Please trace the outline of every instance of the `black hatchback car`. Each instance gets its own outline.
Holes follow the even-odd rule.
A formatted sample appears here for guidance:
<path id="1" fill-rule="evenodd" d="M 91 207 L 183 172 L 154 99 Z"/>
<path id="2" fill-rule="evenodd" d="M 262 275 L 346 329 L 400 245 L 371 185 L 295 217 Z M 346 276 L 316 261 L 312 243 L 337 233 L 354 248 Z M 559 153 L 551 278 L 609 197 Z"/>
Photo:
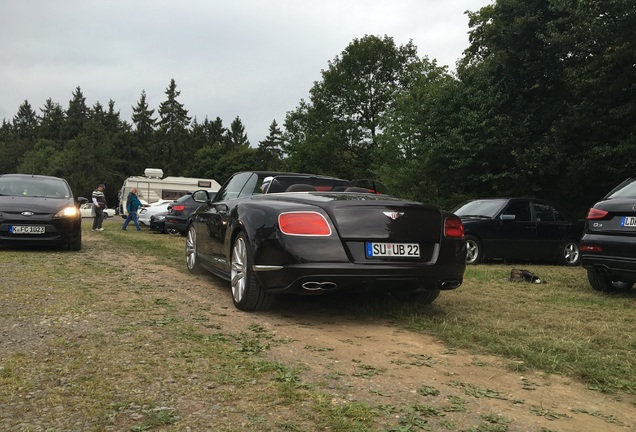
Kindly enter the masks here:
<path id="1" fill-rule="evenodd" d="M 611 191 L 590 209 L 586 218 L 585 232 L 581 240 L 581 261 L 583 266 L 587 271 L 588 279 L 592 287 L 599 291 L 607 292 L 631 289 L 636 281 L 636 176 L 626 180 Z"/>
<path id="2" fill-rule="evenodd" d="M 0 244 L 21 245 L 53 245 L 65 247 L 71 250 L 81 250 L 81 216 L 68 183 L 63 179 L 50 176 L 15 174 L 0 175 Z"/>
<path id="3" fill-rule="evenodd" d="M 579 242 L 583 232 L 584 222 L 554 203 L 542 199 L 526 198 L 493 198 L 491 199 L 478 199 L 465 202 L 451 211 L 461 218 L 464 228 L 467 247 L 467 264 L 476 264 L 488 259 L 503 259 L 555 262 L 565 265 L 573 266 L 580 264 Z"/>

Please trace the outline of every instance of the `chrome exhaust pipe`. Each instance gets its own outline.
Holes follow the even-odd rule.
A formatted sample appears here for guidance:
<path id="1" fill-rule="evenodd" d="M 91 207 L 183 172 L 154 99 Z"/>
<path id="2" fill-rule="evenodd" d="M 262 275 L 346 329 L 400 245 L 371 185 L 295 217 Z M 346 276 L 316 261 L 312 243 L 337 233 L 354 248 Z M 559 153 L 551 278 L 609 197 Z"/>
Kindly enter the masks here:
<path id="1" fill-rule="evenodd" d="M 456 280 L 450 280 L 448 281 L 442 281 L 440 285 L 441 289 L 453 289 L 457 288 L 461 285 L 460 281 Z"/>
<path id="2" fill-rule="evenodd" d="M 325 291 L 332 290 L 337 288 L 337 284 L 333 282 L 321 282 L 311 281 L 309 282 L 305 282 L 300 286 L 304 289 L 308 291 Z"/>

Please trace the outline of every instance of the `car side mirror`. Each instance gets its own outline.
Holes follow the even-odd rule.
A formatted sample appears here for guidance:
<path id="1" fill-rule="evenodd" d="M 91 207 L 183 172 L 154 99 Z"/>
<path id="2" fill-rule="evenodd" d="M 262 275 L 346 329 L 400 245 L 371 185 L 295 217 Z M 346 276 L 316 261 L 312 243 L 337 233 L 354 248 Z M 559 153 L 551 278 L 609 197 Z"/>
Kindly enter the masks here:
<path id="1" fill-rule="evenodd" d="M 77 200 L 77 202 L 81 205 L 86 203 L 90 201 L 87 198 L 83 197 L 78 197 Z"/>
<path id="2" fill-rule="evenodd" d="M 214 197 L 215 194 L 210 193 L 206 190 L 198 190 L 192 193 L 192 198 L 195 202 L 202 203 L 207 203 L 211 202 Z"/>
<path id="3" fill-rule="evenodd" d="M 502 214 L 500 217 L 501 220 L 505 222 L 508 221 L 514 221 L 516 218 L 516 216 L 511 214 Z"/>
<path id="4" fill-rule="evenodd" d="M 218 204 L 214 205 L 215 210 L 220 214 L 225 214 L 229 211 L 229 207 L 225 204 Z"/>

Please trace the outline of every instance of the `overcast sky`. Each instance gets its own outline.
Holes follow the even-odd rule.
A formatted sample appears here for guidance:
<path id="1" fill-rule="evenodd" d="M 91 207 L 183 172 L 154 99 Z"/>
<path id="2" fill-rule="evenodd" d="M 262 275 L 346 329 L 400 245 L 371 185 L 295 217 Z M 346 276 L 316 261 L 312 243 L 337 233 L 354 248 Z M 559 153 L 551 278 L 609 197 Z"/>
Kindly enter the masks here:
<path id="1" fill-rule="evenodd" d="M 227 128 L 237 115 L 242 119 L 252 147 L 265 138 L 274 118 L 282 128 L 286 113 L 296 109 L 301 99 L 307 99 L 313 83 L 321 79 L 320 72 L 355 39 L 370 35 L 392 37 L 398 46 L 412 40 L 419 54 L 452 69 L 468 45 L 468 18 L 465 11 L 477 11 L 493 0 L 100 0 L 0 0 L 0 119 L 12 120 L 21 104 L 27 99 L 37 114 L 49 97 L 66 109 L 76 87 L 80 87 L 89 107 L 99 101 L 106 109 L 111 98 L 124 121 L 131 122 L 131 111 L 145 89 L 149 108 L 157 110 L 173 77 L 181 94 L 178 99 L 197 121 L 220 117 Z"/>

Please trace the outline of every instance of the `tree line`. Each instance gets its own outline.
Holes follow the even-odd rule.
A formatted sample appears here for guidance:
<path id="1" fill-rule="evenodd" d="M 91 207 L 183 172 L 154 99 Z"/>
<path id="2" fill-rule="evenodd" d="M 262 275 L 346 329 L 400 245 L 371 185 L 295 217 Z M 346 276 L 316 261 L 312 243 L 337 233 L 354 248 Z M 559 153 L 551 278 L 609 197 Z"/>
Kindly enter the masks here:
<path id="1" fill-rule="evenodd" d="M 308 97 L 286 114 L 281 128 L 273 119 L 266 138 L 253 147 L 238 116 L 225 128 L 222 118 L 193 120 L 178 99 L 179 95 L 174 78 L 165 91 L 166 98 L 156 110 L 148 108 L 144 91 L 133 110 L 131 123 L 122 120 L 110 100 L 107 109 L 98 103 L 88 108 L 80 88 L 76 88 L 66 109 L 49 99 L 37 113 L 26 100 L 11 121 L 5 119 L 0 128 L 0 172 L 21 172 L 57 175 L 67 179 L 76 192 L 87 193 L 101 180 L 114 187 L 106 191 L 113 195 L 126 177 L 142 173 L 145 167 L 162 168 L 169 175 L 213 178 L 222 183 L 233 172 L 245 169 L 284 170 L 323 174 L 352 179 L 371 178 L 382 181 L 394 195 L 437 204 L 448 209 L 468 198 L 503 196 L 533 196 L 556 200 L 582 216 L 590 205 L 623 179 L 633 174 L 636 141 L 636 3 L 631 0 L 498 0 L 476 12 L 469 12 L 469 44 L 453 71 L 420 54 L 412 42 L 398 46 L 391 36 L 366 35 L 353 41 L 321 71 L 321 79 L 310 88 Z"/>

